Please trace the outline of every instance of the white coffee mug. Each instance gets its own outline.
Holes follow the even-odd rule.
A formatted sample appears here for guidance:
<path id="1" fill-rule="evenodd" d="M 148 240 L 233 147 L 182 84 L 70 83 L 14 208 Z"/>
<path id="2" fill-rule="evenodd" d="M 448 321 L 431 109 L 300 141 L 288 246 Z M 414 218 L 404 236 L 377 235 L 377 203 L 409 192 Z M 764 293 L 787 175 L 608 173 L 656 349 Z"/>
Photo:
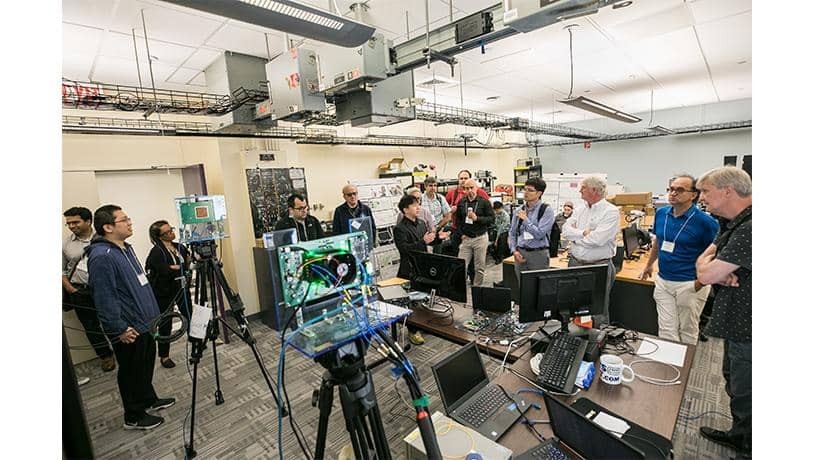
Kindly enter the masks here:
<path id="1" fill-rule="evenodd" d="M 609 354 L 605 354 L 600 357 L 601 379 L 604 383 L 612 385 L 618 385 L 622 382 L 626 383 L 634 380 L 635 376 L 634 372 L 630 366 L 624 364 L 622 359 L 618 356 Z M 628 370 L 631 374 L 631 377 L 627 379 L 624 375 L 624 370 Z"/>

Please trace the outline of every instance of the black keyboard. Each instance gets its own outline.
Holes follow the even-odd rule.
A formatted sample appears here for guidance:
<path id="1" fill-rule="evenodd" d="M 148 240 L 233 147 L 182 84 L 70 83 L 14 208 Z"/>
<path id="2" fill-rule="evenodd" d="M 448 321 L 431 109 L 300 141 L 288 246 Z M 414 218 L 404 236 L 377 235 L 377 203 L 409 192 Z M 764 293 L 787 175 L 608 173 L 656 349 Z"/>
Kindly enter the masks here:
<path id="1" fill-rule="evenodd" d="M 572 393 L 575 380 L 588 343 L 582 339 L 563 332 L 557 332 L 544 354 L 540 362 L 539 374 L 536 379 L 540 385 L 550 390 L 565 393 Z"/>
<path id="2" fill-rule="evenodd" d="M 562 449 L 559 448 L 554 440 L 550 439 L 535 447 L 518 455 L 513 455 L 513 460 L 568 460 L 569 458 Z"/>
<path id="3" fill-rule="evenodd" d="M 466 421 L 474 427 L 479 427 L 498 409 L 511 402 L 500 388 L 496 385 L 492 385 L 477 398 L 470 402 L 469 406 L 463 411 L 458 414 L 462 419 Z"/>

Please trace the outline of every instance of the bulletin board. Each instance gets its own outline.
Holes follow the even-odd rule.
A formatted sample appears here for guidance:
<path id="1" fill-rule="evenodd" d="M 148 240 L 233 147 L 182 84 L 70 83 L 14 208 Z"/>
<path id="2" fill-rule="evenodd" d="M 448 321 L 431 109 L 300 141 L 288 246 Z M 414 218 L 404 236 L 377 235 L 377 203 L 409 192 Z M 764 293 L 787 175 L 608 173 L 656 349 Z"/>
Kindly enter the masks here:
<path id="1" fill-rule="evenodd" d="M 560 212 L 564 202 L 568 201 L 572 201 L 576 208 L 584 206 L 584 202 L 581 200 L 580 191 L 580 183 L 584 178 L 592 176 L 598 176 L 607 181 L 607 174 L 603 173 L 545 173 L 540 176 L 547 183 L 547 189 L 541 198 L 547 203 L 554 208 L 556 214 Z"/>
<path id="2" fill-rule="evenodd" d="M 398 178 L 387 178 L 386 179 L 354 180 L 350 182 L 358 188 L 358 199 L 371 208 L 374 219 L 378 228 L 388 227 L 396 225 L 397 217 L 400 212 L 398 209 L 398 204 L 404 193 L 402 184 Z"/>
<path id="3" fill-rule="evenodd" d="M 288 213 L 287 199 L 291 194 L 296 192 L 301 194 L 308 199 L 304 168 L 255 168 L 246 170 L 248 188 L 255 238 L 261 238 L 263 233 L 273 231 L 275 225 L 281 217 L 286 217 Z"/>

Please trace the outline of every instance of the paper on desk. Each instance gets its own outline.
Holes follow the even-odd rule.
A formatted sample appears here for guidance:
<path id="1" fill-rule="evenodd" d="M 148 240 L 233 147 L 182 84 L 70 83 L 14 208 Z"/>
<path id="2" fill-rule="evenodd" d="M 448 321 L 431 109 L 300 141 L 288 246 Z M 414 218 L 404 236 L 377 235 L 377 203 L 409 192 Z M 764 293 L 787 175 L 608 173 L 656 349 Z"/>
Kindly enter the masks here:
<path id="1" fill-rule="evenodd" d="M 593 421 L 619 438 L 620 438 L 630 429 L 630 425 L 623 420 L 612 416 L 604 412 L 599 412 L 593 419 Z"/>
<path id="2" fill-rule="evenodd" d="M 677 366 L 682 368 L 684 361 L 687 348 L 686 345 L 663 341 L 655 338 L 650 338 L 647 340 L 642 341 L 636 355 L 646 358 Z"/>

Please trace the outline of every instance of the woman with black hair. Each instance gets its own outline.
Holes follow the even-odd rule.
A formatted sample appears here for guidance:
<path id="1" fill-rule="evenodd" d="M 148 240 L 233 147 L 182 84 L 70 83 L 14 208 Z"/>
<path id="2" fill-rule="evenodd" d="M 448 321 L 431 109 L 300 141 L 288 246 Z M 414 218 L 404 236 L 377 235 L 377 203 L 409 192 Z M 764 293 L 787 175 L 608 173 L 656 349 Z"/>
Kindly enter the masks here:
<path id="1" fill-rule="evenodd" d="M 166 220 L 160 220 L 153 223 L 149 228 L 149 236 L 153 245 L 145 264 L 145 269 L 162 315 L 173 307 L 174 300 L 180 311 L 189 321 L 190 315 L 189 311 L 192 307 L 191 299 L 187 284 L 182 282 L 182 277 L 188 273 L 191 260 L 188 248 L 174 241 L 176 237 L 173 229 Z M 166 368 L 172 368 L 176 364 L 169 358 L 169 343 L 158 342 L 158 353 L 161 365 Z M 172 320 L 162 320 L 159 326 L 159 334 L 163 336 L 170 335 L 172 328 Z M 184 297 L 178 296 L 183 287 Z"/>

